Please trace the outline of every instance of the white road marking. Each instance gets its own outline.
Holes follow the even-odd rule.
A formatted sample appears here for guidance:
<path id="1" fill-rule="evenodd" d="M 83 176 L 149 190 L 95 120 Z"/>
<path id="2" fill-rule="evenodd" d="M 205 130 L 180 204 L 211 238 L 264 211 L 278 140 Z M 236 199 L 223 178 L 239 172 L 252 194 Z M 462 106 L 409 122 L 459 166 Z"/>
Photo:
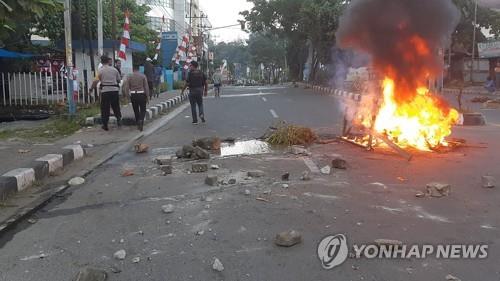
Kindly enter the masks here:
<path id="1" fill-rule="evenodd" d="M 279 118 L 279 117 L 276 112 L 272 109 L 270 109 L 270 112 L 274 118 Z"/>
<path id="2" fill-rule="evenodd" d="M 262 100 L 265 102 L 267 102 L 267 99 L 264 97 L 262 97 Z"/>
<path id="3" fill-rule="evenodd" d="M 233 97 L 244 97 L 257 96 L 274 95 L 278 95 L 283 93 L 276 93 L 266 92 L 262 93 L 262 92 L 260 93 L 256 93 L 238 94 L 232 94 L 222 95 L 220 96 L 224 98 Z M 208 97 L 205 98 L 215 98 L 212 96 Z"/>
<path id="4" fill-rule="evenodd" d="M 320 171 L 318 167 L 310 158 L 305 158 L 304 156 L 303 160 L 305 164 L 309 169 L 312 173 L 320 174 Z"/>

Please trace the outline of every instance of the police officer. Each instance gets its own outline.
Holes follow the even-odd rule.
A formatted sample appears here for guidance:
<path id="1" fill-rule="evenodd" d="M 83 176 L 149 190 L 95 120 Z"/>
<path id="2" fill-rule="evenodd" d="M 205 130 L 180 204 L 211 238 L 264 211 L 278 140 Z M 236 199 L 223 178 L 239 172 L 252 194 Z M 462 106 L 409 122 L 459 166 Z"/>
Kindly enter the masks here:
<path id="1" fill-rule="evenodd" d="M 139 72 L 139 66 L 134 64 L 133 69 L 133 73 L 127 76 L 123 85 L 123 92 L 125 96 L 130 98 L 134 112 L 136 123 L 140 131 L 144 130 L 143 129 L 144 120 L 146 113 L 146 105 L 149 101 L 149 88 L 147 78 L 145 75 Z"/>
<path id="2" fill-rule="evenodd" d="M 198 62 L 192 61 L 190 65 L 190 71 L 186 80 L 185 86 L 182 90 L 182 94 L 184 93 L 185 89 L 189 87 L 190 91 L 188 95 L 191 107 L 193 123 L 195 125 L 199 124 L 198 123 L 197 113 L 196 106 L 198 106 L 199 112 L 199 116 L 204 124 L 206 120 L 205 120 L 203 104 L 203 96 L 207 96 L 208 92 L 208 88 L 207 77 L 202 71 L 198 69 Z"/>
<path id="3" fill-rule="evenodd" d="M 118 71 L 112 65 L 112 59 L 106 56 L 101 57 L 102 68 L 99 69 L 97 79 L 93 83 L 90 89 L 90 92 L 94 90 L 100 81 L 100 93 L 101 97 L 100 101 L 101 111 L 102 127 L 105 131 L 109 131 L 108 125 L 110 113 L 110 108 L 112 108 L 114 114 L 117 119 L 117 125 L 121 126 L 121 116 L 119 96 L 119 91 L 120 87 L 121 77 Z"/>

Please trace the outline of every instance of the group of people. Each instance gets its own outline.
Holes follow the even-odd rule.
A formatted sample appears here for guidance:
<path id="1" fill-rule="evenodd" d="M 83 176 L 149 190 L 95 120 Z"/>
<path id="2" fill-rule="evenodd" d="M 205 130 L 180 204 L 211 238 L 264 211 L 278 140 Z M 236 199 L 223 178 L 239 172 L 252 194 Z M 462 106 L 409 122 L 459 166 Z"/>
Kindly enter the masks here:
<path id="1" fill-rule="evenodd" d="M 142 131 L 146 114 L 146 106 L 151 98 L 160 94 L 154 91 L 154 68 L 150 61 L 146 61 L 144 69 L 144 74 L 139 71 L 139 64 L 134 64 L 133 68 L 133 72 L 125 77 L 122 83 L 121 65 L 113 67 L 111 58 L 104 56 L 101 59 L 102 67 L 99 68 L 98 74 L 90 89 L 90 92 L 99 87 L 100 92 L 100 103 L 102 126 L 102 130 L 109 131 L 108 126 L 111 108 L 117 120 L 117 125 L 121 127 L 121 123 L 122 116 L 120 106 L 120 88 L 123 96 L 131 101 L 133 109 L 138 130 Z M 193 124 L 198 124 L 198 116 L 204 124 L 206 122 L 203 104 L 203 96 L 207 96 L 208 92 L 208 80 L 205 74 L 199 68 L 199 64 L 195 61 L 190 62 L 190 69 L 182 93 L 189 87 L 189 98 L 192 114 Z M 215 96 L 220 98 L 220 89 L 222 82 L 222 76 L 216 73 L 213 78 L 215 90 Z"/>

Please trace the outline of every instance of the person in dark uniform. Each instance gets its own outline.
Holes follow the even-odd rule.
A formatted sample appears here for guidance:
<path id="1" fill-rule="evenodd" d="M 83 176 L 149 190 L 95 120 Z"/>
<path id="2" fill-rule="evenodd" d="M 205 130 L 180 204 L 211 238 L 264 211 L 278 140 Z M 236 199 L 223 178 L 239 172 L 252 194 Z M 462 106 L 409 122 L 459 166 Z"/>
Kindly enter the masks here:
<path id="1" fill-rule="evenodd" d="M 112 65 L 112 59 L 106 56 L 101 56 L 101 62 L 103 67 L 99 69 L 97 79 L 93 81 L 90 91 L 92 91 L 96 88 L 98 83 L 100 82 L 100 93 L 101 97 L 100 101 L 101 111 L 102 127 L 105 131 L 109 131 L 108 125 L 110 113 L 110 108 L 112 108 L 114 114 L 117 119 L 117 125 L 121 127 L 121 115 L 119 97 L 119 91 L 120 87 L 121 77 L 118 71 Z"/>
<path id="2" fill-rule="evenodd" d="M 130 98 L 134 112 L 136 123 L 140 131 L 143 131 L 144 120 L 146 113 L 146 105 L 149 100 L 149 88 L 147 79 L 145 75 L 139 72 L 139 65 L 134 65 L 133 69 L 133 73 L 127 76 L 123 85 L 123 92 L 125 96 Z"/>
<path id="3" fill-rule="evenodd" d="M 196 106 L 198 106 L 199 112 L 199 116 L 204 124 L 206 122 L 205 118 L 203 104 L 203 96 L 207 96 L 208 92 L 208 88 L 207 77 L 202 71 L 198 69 L 198 62 L 192 61 L 190 65 L 190 71 L 186 80 L 186 82 L 182 90 L 182 95 L 188 86 L 190 91 L 188 95 L 191 107 L 192 114 L 193 124 L 197 125 L 198 123 L 197 113 Z"/>
<path id="4" fill-rule="evenodd" d="M 149 58 L 147 58 L 145 63 L 144 66 L 144 74 L 147 78 L 147 80 L 149 88 L 149 93 L 150 99 L 153 99 L 154 89 L 155 74 L 154 65 L 152 64 L 152 60 Z"/>

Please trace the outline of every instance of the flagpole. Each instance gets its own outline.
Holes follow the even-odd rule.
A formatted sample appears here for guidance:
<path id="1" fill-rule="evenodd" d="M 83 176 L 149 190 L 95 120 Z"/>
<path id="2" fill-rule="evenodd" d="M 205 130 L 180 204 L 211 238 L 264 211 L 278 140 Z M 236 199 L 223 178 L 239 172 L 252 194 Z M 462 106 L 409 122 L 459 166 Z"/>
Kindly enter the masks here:
<path id="1" fill-rule="evenodd" d="M 475 53 L 476 37 L 477 19 L 477 11 L 478 5 L 477 0 L 475 0 L 474 20 L 473 29 L 473 41 L 472 50 L 471 63 L 470 82 L 473 83 L 474 81 L 473 75 L 474 73 L 474 67 Z"/>

